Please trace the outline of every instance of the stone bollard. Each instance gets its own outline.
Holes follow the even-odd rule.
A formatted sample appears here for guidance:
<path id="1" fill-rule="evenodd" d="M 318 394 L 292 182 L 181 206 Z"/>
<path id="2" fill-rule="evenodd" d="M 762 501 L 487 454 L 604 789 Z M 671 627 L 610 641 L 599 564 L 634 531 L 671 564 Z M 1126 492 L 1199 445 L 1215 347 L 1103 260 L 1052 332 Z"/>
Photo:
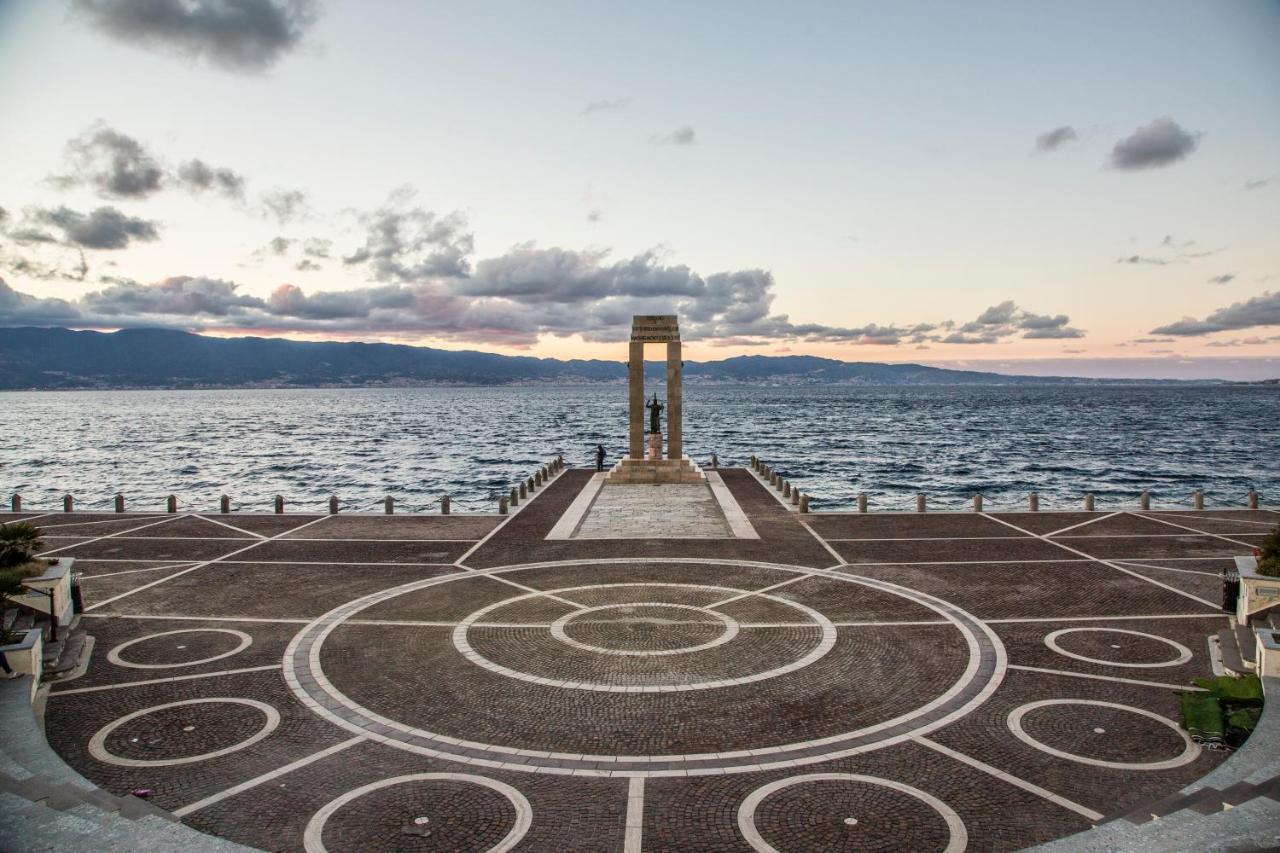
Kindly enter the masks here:
<path id="1" fill-rule="evenodd" d="M 384 499 L 384 513 L 388 515 L 394 514 L 394 498 L 388 494 Z"/>
<path id="2" fill-rule="evenodd" d="M 916 507 L 916 511 L 922 513 L 926 511 L 926 495 L 922 493 L 917 494 Z"/>
<path id="3" fill-rule="evenodd" d="M 117 493 L 114 498 L 114 511 L 117 513 L 123 513 L 125 510 L 125 497 L 121 494 Z"/>
<path id="4" fill-rule="evenodd" d="M 530 494 L 534 491 L 537 485 L 533 477 L 529 477 L 527 481 Z"/>
<path id="5" fill-rule="evenodd" d="M 519 505 L 519 497 L 517 488 L 512 487 L 509 496 L 509 505 L 513 507 Z"/>
<path id="6" fill-rule="evenodd" d="M 973 496 L 973 510 L 976 512 L 983 512 L 983 497 L 980 493 Z"/>
<path id="7" fill-rule="evenodd" d="M 166 502 L 166 511 L 169 513 L 177 513 L 177 499 L 175 495 L 168 495 Z"/>
<path id="8" fill-rule="evenodd" d="M 337 496 L 331 496 L 328 503 L 329 514 L 334 515 L 338 514 L 339 508 L 339 502 Z"/>
<path id="9" fill-rule="evenodd" d="M 777 473 L 770 468 L 769 481 L 770 485 L 774 486 L 778 485 L 781 479 Z"/>
<path id="10" fill-rule="evenodd" d="M 1149 491 L 1145 490 L 1140 494 L 1140 509 L 1145 511 L 1150 509 L 1150 496 Z"/>
<path id="11" fill-rule="evenodd" d="M 220 498 L 220 513 L 226 514 L 230 512 L 230 498 L 226 495 L 222 495 Z"/>
<path id="12" fill-rule="evenodd" d="M 1086 494 L 1084 501 L 1084 509 L 1087 511 L 1094 511 L 1095 507 L 1095 498 L 1094 493 L 1091 492 Z"/>
<path id="13" fill-rule="evenodd" d="M 1029 494 L 1028 503 L 1028 507 L 1031 512 L 1039 512 L 1039 497 L 1037 492 L 1033 492 Z"/>
<path id="14" fill-rule="evenodd" d="M 858 495 L 857 500 L 857 504 L 858 512 L 865 513 L 868 511 L 868 495 L 864 492 Z"/>
<path id="15" fill-rule="evenodd" d="M 809 503 L 810 499 L 807 494 L 801 494 L 799 502 L 799 513 L 809 513 Z"/>
<path id="16" fill-rule="evenodd" d="M 64 496 L 63 502 L 64 512 L 69 513 L 73 512 L 74 506 L 74 498 L 70 493 Z"/>
<path id="17" fill-rule="evenodd" d="M 274 512 L 277 514 L 284 514 L 284 504 L 285 502 L 283 496 L 277 495 L 274 500 Z"/>
<path id="18" fill-rule="evenodd" d="M 758 464 L 758 459 L 754 454 L 749 457 L 750 466 L 753 470 L 757 468 Z"/>
<path id="19" fill-rule="evenodd" d="M 13 513 L 17 513 L 21 512 L 22 502 L 21 495 L 15 493 L 11 499 L 11 510 Z"/>
<path id="20" fill-rule="evenodd" d="M 545 482 L 549 480 L 551 476 L 551 471 L 549 467 L 544 465 L 542 468 L 543 480 Z"/>
<path id="21" fill-rule="evenodd" d="M 713 469 L 719 469 L 719 464 L 718 455 L 713 452 L 711 459 L 711 465 Z"/>
<path id="22" fill-rule="evenodd" d="M 777 491 L 783 492 L 784 488 L 788 486 L 789 482 L 783 476 L 779 475 L 777 478 L 776 487 Z"/>
<path id="23" fill-rule="evenodd" d="M 498 508 L 498 513 L 501 515 L 508 515 L 508 499 L 505 495 L 499 497 Z"/>
<path id="24" fill-rule="evenodd" d="M 1204 501 L 1203 492 L 1200 490 L 1196 490 L 1193 494 L 1193 505 L 1196 510 L 1200 510 L 1204 509 Z"/>
<path id="25" fill-rule="evenodd" d="M 446 493 L 441 500 L 441 511 L 443 515 L 450 515 L 450 497 Z"/>
<path id="26" fill-rule="evenodd" d="M 519 498 L 522 499 L 526 498 L 527 494 L 526 483 L 522 480 L 519 485 Z M 515 502 L 518 503 L 518 501 Z"/>
<path id="27" fill-rule="evenodd" d="M 1259 503 L 1258 491 L 1252 489 L 1248 492 L 1247 499 L 1247 507 L 1250 509 L 1258 509 Z M 16 512 L 20 506 L 20 499 L 15 494 L 15 507 L 14 511 Z"/>
<path id="28" fill-rule="evenodd" d="M 782 490 L 784 498 L 790 498 L 792 492 L 792 488 L 790 482 L 783 480 L 783 488 Z"/>
<path id="29" fill-rule="evenodd" d="M 791 501 L 793 505 L 799 505 L 801 500 L 801 494 L 799 488 L 793 488 L 791 494 Z"/>
<path id="30" fill-rule="evenodd" d="M 543 482 L 542 474 L 541 471 L 536 471 L 533 478 L 535 486 L 540 486 Z"/>

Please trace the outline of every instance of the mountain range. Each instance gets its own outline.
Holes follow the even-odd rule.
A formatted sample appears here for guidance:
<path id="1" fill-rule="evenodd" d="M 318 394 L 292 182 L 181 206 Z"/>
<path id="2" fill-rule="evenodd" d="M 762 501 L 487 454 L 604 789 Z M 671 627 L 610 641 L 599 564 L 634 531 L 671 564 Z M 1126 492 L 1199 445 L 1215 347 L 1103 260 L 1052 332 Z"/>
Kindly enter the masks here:
<path id="1" fill-rule="evenodd" d="M 107 333 L 56 328 L 0 327 L 0 390 L 25 390 L 147 388 L 358 387 L 378 386 L 485 385 L 585 382 L 624 382 L 627 372 L 626 362 L 540 358 L 381 343 L 315 342 L 256 337 L 222 338 L 164 329 L 130 329 Z M 1065 377 L 1022 376 L 938 368 L 923 365 L 851 362 L 808 356 L 739 356 L 718 361 L 685 363 L 684 376 L 686 383 L 724 383 L 821 385 L 1094 384 L 1134 383 L 1160 384 L 1169 380 L 1100 380 Z M 646 376 L 656 380 L 665 375 L 665 362 L 646 362 Z"/>

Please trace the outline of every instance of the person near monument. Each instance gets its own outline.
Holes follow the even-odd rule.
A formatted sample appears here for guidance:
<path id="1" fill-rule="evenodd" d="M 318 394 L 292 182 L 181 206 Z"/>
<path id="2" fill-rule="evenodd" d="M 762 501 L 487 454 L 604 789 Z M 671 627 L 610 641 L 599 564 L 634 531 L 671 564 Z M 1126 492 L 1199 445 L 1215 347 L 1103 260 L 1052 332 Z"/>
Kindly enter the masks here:
<path id="1" fill-rule="evenodd" d="M 660 432 L 660 417 L 661 411 L 665 408 L 662 404 L 658 402 L 657 394 L 655 393 L 651 402 L 647 403 L 645 408 L 650 410 L 650 433 L 655 434 Z"/>
<path id="2" fill-rule="evenodd" d="M 595 452 L 596 462 L 596 468 L 597 472 L 603 471 L 603 465 L 605 457 L 605 450 L 602 444 L 598 444 Z"/>

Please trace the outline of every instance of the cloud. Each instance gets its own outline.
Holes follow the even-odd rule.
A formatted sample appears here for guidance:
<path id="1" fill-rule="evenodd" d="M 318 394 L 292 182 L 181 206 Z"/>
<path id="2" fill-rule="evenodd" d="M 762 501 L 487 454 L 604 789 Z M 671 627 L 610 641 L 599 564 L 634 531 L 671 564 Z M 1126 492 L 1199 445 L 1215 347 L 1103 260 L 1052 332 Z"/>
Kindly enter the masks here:
<path id="1" fill-rule="evenodd" d="M 267 249 L 273 254 L 279 256 L 287 253 L 294 240 L 280 236 L 277 236 L 268 243 Z"/>
<path id="2" fill-rule="evenodd" d="M 308 215 L 309 211 L 306 194 L 302 190 L 290 189 L 276 189 L 265 193 L 260 197 L 261 213 L 265 216 L 273 218 L 280 224 L 287 224 Z"/>
<path id="3" fill-rule="evenodd" d="M 617 99 L 604 99 L 591 101 L 583 108 L 579 114 L 581 116 L 588 116 L 598 112 L 625 110 L 631 103 L 631 98 L 619 98 Z"/>
<path id="4" fill-rule="evenodd" d="M 117 209 L 109 206 L 98 208 L 86 215 L 62 206 L 52 210 L 40 210 L 36 215 L 39 220 L 62 230 L 66 244 L 93 249 L 114 250 L 126 248 L 132 241 L 150 242 L 158 239 L 159 233 L 155 222 L 126 215 Z"/>
<path id="5" fill-rule="evenodd" d="M 322 270 L 323 266 L 308 258 L 303 258 L 294 266 L 295 270 L 307 272 Z"/>
<path id="6" fill-rule="evenodd" d="M 264 301 L 256 297 L 237 293 L 238 285 L 224 280 L 201 277 L 175 276 L 147 286 L 127 280 L 115 283 L 104 289 L 86 294 L 79 302 L 86 314 L 109 318 L 153 315 L 191 318 L 214 317 L 220 318 L 234 316 L 265 307 Z"/>
<path id="7" fill-rule="evenodd" d="M 1246 180 L 1242 188 L 1248 191 L 1259 189 L 1266 187 L 1272 182 L 1272 178 L 1266 178 L 1262 179 L 1256 179 Z"/>
<path id="8" fill-rule="evenodd" d="M 52 178 L 55 184 L 64 188 L 79 185 L 90 185 L 101 195 L 109 198 L 132 199 L 145 198 L 161 190 L 165 177 L 165 171 L 139 141 L 98 123 L 67 143 L 66 153 L 71 172 Z"/>
<path id="9" fill-rule="evenodd" d="M 1064 314 L 1051 315 L 1031 313 L 1021 308 L 1013 300 L 1007 300 L 987 309 L 974 320 L 964 324 L 940 339 L 942 343 L 962 344 L 966 345 L 995 343 L 1007 338 L 1020 335 L 1024 339 L 1068 339 L 1084 337 L 1084 332 L 1069 325 L 1069 317 Z"/>
<path id="10" fill-rule="evenodd" d="M 1165 265 L 1176 263 L 1176 261 L 1152 256 L 1131 255 L 1123 257 L 1117 259 L 1117 263 L 1136 265 L 1136 264 Z"/>
<path id="11" fill-rule="evenodd" d="M 689 125 L 684 125 L 668 134 L 661 136 L 655 136 L 650 139 L 656 144 L 683 146 L 690 146 L 696 144 L 696 137 L 695 130 Z"/>
<path id="12" fill-rule="evenodd" d="M 298 46 L 316 18 L 315 5 L 311 0 L 73 0 L 72 9 L 93 27 L 120 42 L 180 56 L 192 61 L 205 61 L 225 69 L 242 72 L 257 72 L 268 68 Z"/>
<path id="13" fill-rule="evenodd" d="M 1207 281 L 1212 284 L 1226 284 L 1234 280 L 1237 276 L 1233 273 L 1229 273 L 1227 274 L 1222 274 L 1210 277 Z"/>
<path id="14" fill-rule="evenodd" d="M 1201 134 L 1187 131 L 1169 117 L 1161 117 L 1142 127 L 1137 128 L 1131 135 L 1116 142 L 1110 156 L 1110 165 L 1118 169 L 1131 171 L 1165 167 L 1185 158 L 1197 148 Z"/>
<path id="15" fill-rule="evenodd" d="M 588 222 L 592 224 L 595 224 L 599 222 L 603 219 L 603 213 L 599 208 L 594 208 L 589 210 L 586 217 Z"/>
<path id="16" fill-rule="evenodd" d="M 345 265 L 362 265 L 379 281 L 407 281 L 433 277 L 465 277 L 469 269 L 467 257 L 473 250 L 474 240 L 463 217 L 457 213 L 441 216 L 420 207 L 407 207 L 409 193 L 401 193 L 380 209 L 359 215 L 360 222 L 366 233 L 364 245 L 342 259 Z"/>
<path id="17" fill-rule="evenodd" d="M 180 165 L 176 174 L 178 180 L 194 193 L 201 193 L 212 190 L 232 199 L 243 199 L 245 187 L 245 178 L 229 168 L 213 167 L 198 159 L 193 159 Z"/>
<path id="18" fill-rule="evenodd" d="M 331 258 L 332 240 L 321 238 L 309 238 L 303 241 L 303 246 L 302 250 L 305 257 L 317 259 L 327 259 Z"/>
<path id="19" fill-rule="evenodd" d="M 1280 291 L 1273 293 L 1269 292 L 1215 311 L 1202 320 L 1188 317 L 1176 322 L 1152 330 L 1152 334 L 1183 336 L 1199 336 L 1227 330 L 1238 330 L 1262 326 L 1280 326 Z"/>
<path id="20" fill-rule="evenodd" d="M 1061 126 L 1040 135 L 1036 137 L 1035 148 L 1040 151 L 1049 151 L 1054 150 L 1069 142 L 1078 141 L 1079 137 L 1074 128 L 1070 126 Z"/>
<path id="21" fill-rule="evenodd" d="M 39 298 L 15 291 L 0 277 L 0 322 L 9 325 L 54 325 L 75 323 L 81 314 L 76 307 L 65 300 L 53 298 Z"/>

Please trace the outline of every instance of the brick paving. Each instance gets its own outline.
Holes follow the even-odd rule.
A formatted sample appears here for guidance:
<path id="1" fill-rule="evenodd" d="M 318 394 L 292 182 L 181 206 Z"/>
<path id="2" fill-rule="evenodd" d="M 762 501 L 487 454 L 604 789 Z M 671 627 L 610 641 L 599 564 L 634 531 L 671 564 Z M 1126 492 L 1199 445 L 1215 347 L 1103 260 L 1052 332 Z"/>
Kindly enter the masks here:
<path id="1" fill-rule="evenodd" d="M 1206 638 L 1229 623 L 1217 608 L 1218 572 L 1280 521 L 1272 511 L 796 514 L 746 469 L 719 472 L 760 538 L 546 540 L 591 474 L 566 470 L 506 516 L 53 513 L 37 520 L 54 555 L 75 557 L 88 609 L 81 624 L 96 638 L 87 672 L 54 685 L 45 711 L 49 742 L 78 770 L 113 793 L 151 787 L 155 801 L 198 829 L 266 850 L 479 849 L 564 850 L 1010 850 L 1066 835 L 1206 774 L 1225 754 L 1191 747 L 1179 731 L 1176 689 L 1211 671 Z"/>

